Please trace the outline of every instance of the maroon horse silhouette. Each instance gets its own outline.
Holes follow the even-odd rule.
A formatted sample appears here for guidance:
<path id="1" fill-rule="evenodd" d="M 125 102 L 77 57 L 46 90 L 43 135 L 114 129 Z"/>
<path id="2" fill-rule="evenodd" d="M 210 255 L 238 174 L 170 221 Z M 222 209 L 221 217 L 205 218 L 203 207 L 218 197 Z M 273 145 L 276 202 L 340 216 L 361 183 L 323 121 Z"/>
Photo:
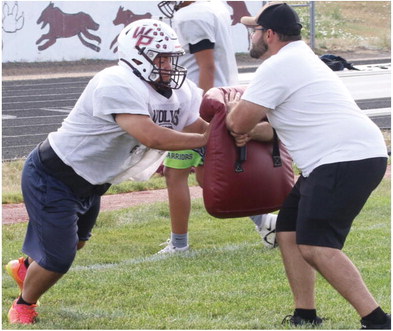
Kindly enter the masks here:
<path id="1" fill-rule="evenodd" d="M 63 12 L 51 2 L 50 3 L 47 8 L 43 10 L 36 24 L 42 23 L 41 30 L 49 23 L 49 31 L 47 34 L 43 34 L 36 42 L 37 45 L 41 43 L 43 40 L 47 40 L 44 44 L 38 47 L 38 50 L 44 50 L 54 44 L 58 38 L 69 38 L 77 35 L 82 43 L 84 45 L 97 52 L 101 51 L 99 47 L 84 40 L 81 36 L 97 41 L 100 45 L 101 41 L 101 38 L 90 33 L 88 30 L 98 30 L 99 24 L 95 23 L 91 17 L 88 14 L 81 12 L 74 14 L 67 14 Z"/>
<path id="2" fill-rule="evenodd" d="M 231 16 L 232 21 L 232 25 L 236 25 L 236 24 L 240 23 L 241 17 L 246 16 L 252 16 L 249 12 L 246 5 L 244 1 L 227 1 L 227 4 L 233 9 L 233 13 Z M 250 35 L 248 29 L 247 30 L 248 42 L 250 48 Z"/>
<path id="3" fill-rule="evenodd" d="M 249 12 L 244 1 L 227 1 L 227 3 L 233 10 L 233 14 L 231 15 L 232 21 L 232 25 L 236 25 L 236 24 L 240 23 L 240 21 L 241 17 L 246 16 L 252 16 Z"/>
<path id="4" fill-rule="evenodd" d="M 137 20 L 144 19 L 149 19 L 152 17 L 151 13 L 146 13 L 142 15 L 136 14 L 129 10 L 124 10 L 124 7 L 120 6 L 117 13 L 116 17 L 113 21 L 114 26 L 122 24 L 125 26 Z M 119 35 L 117 35 L 112 42 L 110 46 L 110 50 L 117 42 L 117 40 Z M 118 49 L 117 45 L 113 50 L 114 53 L 116 53 Z"/>

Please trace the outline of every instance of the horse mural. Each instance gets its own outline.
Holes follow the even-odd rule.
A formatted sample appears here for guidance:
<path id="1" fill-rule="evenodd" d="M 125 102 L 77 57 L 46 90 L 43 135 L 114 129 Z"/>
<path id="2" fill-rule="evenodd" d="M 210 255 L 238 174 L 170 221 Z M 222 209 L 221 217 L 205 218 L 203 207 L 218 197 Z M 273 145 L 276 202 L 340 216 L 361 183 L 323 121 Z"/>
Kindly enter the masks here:
<path id="1" fill-rule="evenodd" d="M 241 17 L 246 16 L 252 16 L 249 12 L 246 5 L 244 1 L 227 1 L 227 4 L 232 8 L 233 12 L 233 13 L 231 16 L 232 21 L 232 25 L 236 25 L 236 24 L 240 23 L 240 21 Z"/>
<path id="2" fill-rule="evenodd" d="M 47 34 L 43 34 L 36 42 L 37 46 L 44 40 L 48 40 L 42 45 L 38 46 L 38 50 L 44 50 L 51 46 L 60 38 L 69 38 L 77 35 L 82 44 L 98 53 L 100 51 L 100 47 L 86 41 L 82 36 L 88 39 L 95 40 L 99 45 L 101 42 L 101 38 L 92 34 L 87 30 L 98 30 L 99 26 L 88 14 L 81 12 L 74 14 L 68 14 L 63 12 L 51 2 L 43 11 L 37 21 L 37 25 L 42 23 L 41 29 L 44 29 L 47 24 L 49 24 L 49 31 Z"/>
<path id="3" fill-rule="evenodd" d="M 232 25 L 236 25 L 236 24 L 240 23 L 241 17 L 246 16 L 252 16 L 248 10 L 246 5 L 244 1 L 227 1 L 227 4 L 232 8 L 233 12 L 231 16 L 232 21 Z M 248 29 L 247 30 L 248 42 L 250 48 L 250 35 Z"/>
<path id="4" fill-rule="evenodd" d="M 149 19 L 152 17 L 151 13 L 146 13 L 141 15 L 137 14 L 134 14 L 132 11 L 128 10 L 124 10 L 124 7 L 120 6 L 117 13 L 116 18 L 112 21 L 115 26 L 122 24 L 124 25 L 124 27 L 133 22 L 137 20 L 144 19 Z M 110 50 L 116 44 L 117 44 L 117 40 L 119 35 L 119 33 L 110 44 Z M 116 46 L 113 50 L 113 53 L 116 53 L 118 49 L 117 45 Z"/>

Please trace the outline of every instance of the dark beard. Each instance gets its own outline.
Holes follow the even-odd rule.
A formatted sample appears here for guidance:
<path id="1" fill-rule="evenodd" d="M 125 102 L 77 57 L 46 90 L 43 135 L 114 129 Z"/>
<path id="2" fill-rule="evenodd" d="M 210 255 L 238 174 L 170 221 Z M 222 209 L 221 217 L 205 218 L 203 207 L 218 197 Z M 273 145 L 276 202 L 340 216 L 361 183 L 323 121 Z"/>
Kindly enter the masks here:
<path id="1" fill-rule="evenodd" d="M 252 46 L 249 53 L 252 58 L 258 59 L 262 57 L 268 50 L 268 45 L 263 41 L 262 41 L 257 45 L 252 45 Z"/>

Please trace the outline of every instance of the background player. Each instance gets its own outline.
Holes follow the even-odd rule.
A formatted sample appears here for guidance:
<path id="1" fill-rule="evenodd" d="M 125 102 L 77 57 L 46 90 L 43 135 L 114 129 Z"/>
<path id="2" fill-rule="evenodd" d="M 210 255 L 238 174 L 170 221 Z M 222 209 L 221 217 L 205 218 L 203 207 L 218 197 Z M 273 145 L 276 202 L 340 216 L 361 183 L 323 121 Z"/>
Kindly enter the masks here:
<path id="1" fill-rule="evenodd" d="M 230 13 L 225 5 L 220 1 L 162 1 L 158 5 L 162 13 L 172 20 L 172 25 L 178 36 L 180 42 L 186 54 L 178 61 L 187 69 L 187 77 L 197 84 L 205 92 L 216 86 L 233 86 L 238 84 L 238 70 L 230 31 L 231 23 Z M 164 173 L 166 178 L 171 218 L 171 236 L 166 245 L 159 253 L 171 253 L 188 250 L 188 224 L 191 207 L 191 201 L 188 183 L 188 177 L 193 167 L 194 167 L 199 185 L 203 187 L 203 159 L 204 149 L 190 150 L 170 152 L 164 161 Z M 277 216 L 273 214 L 265 214 L 251 217 L 265 245 L 270 248 L 275 247 L 275 224 Z"/>

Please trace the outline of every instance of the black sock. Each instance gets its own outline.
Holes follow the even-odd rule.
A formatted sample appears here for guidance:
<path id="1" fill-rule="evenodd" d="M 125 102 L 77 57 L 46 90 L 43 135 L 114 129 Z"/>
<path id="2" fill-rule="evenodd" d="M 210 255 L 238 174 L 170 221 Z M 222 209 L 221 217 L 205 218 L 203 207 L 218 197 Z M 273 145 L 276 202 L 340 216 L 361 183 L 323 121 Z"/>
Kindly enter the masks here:
<path id="1" fill-rule="evenodd" d="M 25 301 L 22 297 L 22 294 L 18 299 L 17 304 L 21 304 L 28 305 L 30 306 L 34 304 L 35 303 L 29 303 Z"/>
<path id="2" fill-rule="evenodd" d="M 315 319 L 317 315 L 316 314 L 316 309 L 300 309 L 296 308 L 294 314 L 295 315 L 307 320 L 309 320 L 311 321 Z"/>
<path id="3" fill-rule="evenodd" d="M 27 257 L 25 260 L 24 258 L 24 264 L 27 269 L 29 266 L 29 262 Z"/>
<path id="4" fill-rule="evenodd" d="M 375 324 L 384 324 L 386 321 L 386 313 L 379 307 L 366 316 L 362 318 L 362 320 Z"/>

